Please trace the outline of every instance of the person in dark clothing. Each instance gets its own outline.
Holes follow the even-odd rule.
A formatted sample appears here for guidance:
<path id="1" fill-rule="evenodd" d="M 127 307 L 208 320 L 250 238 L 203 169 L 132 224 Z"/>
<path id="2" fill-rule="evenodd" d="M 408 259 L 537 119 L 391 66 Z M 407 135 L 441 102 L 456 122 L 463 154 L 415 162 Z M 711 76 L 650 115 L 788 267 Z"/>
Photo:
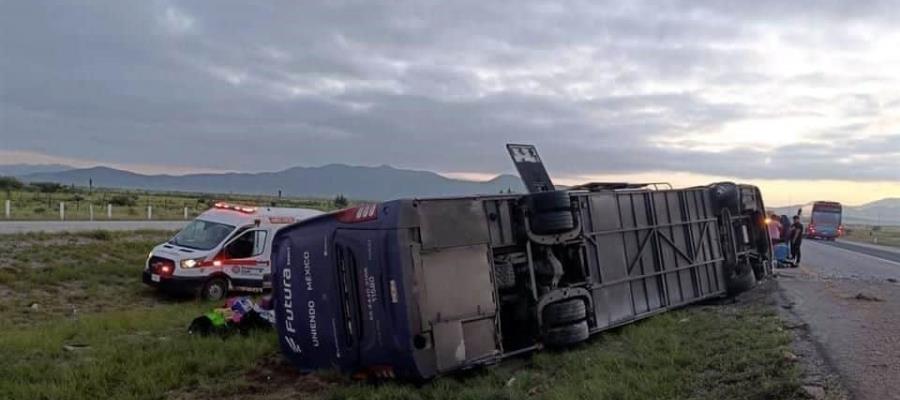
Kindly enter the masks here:
<path id="1" fill-rule="evenodd" d="M 791 225 L 789 238 L 791 247 L 791 254 L 793 255 L 795 264 L 799 266 L 801 258 L 801 247 L 803 236 L 804 227 L 800 221 L 799 216 L 793 216 L 793 224 Z"/>
<path id="2" fill-rule="evenodd" d="M 790 238 L 791 219 L 786 215 L 780 215 L 780 221 L 782 230 L 781 239 L 786 242 L 789 242 L 791 237 Z"/>

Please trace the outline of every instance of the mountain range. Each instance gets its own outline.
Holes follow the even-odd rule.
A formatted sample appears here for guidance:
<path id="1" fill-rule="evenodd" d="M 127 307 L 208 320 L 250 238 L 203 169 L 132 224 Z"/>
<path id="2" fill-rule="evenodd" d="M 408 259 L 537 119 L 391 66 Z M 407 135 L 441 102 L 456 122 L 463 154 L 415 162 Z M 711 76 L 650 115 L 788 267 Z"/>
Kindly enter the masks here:
<path id="1" fill-rule="evenodd" d="M 486 194 L 494 194 L 502 191 L 525 192 L 519 177 L 512 175 L 500 175 L 488 181 L 474 181 L 449 178 L 433 172 L 395 168 L 388 166 L 371 167 L 334 164 L 317 167 L 296 167 L 276 172 L 248 173 L 214 173 L 179 175 L 147 175 L 105 167 L 96 167 L 79 169 L 57 164 L 43 165 L 14 164 L 0 166 L 0 175 L 15 176 L 26 182 L 58 182 L 66 185 L 87 186 L 91 179 L 95 187 L 102 187 L 170 191 L 276 195 L 280 189 L 285 196 L 331 198 L 340 193 L 351 199 L 366 200 L 383 200 L 397 198 Z M 844 206 L 844 222 L 848 224 L 887 225 L 900 225 L 900 198 L 887 198 L 857 206 Z M 771 208 L 779 214 L 794 215 L 802 205 Z"/>
<path id="2" fill-rule="evenodd" d="M 41 173 L 58 172 L 70 170 L 75 168 L 70 166 L 58 164 L 0 164 L 0 176 L 11 176 L 18 177 L 35 173 Z"/>
<path id="3" fill-rule="evenodd" d="M 524 192 L 524 187 L 519 178 L 513 175 L 500 175 L 488 181 L 473 181 L 449 178 L 433 172 L 393 168 L 389 166 L 369 167 L 331 164 L 319 167 L 296 167 L 276 172 L 248 173 L 213 173 L 178 175 L 147 175 L 105 167 L 98 167 L 45 172 L 33 172 L 10 174 L 26 182 L 56 182 L 67 185 L 86 186 L 91 182 L 97 187 L 171 191 L 248 194 L 277 194 L 280 189 L 285 196 L 331 198 L 340 194 L 352 199 L 367 200 L 383 200 L 395 198 L 463 195 L 476 194 L 494 194 L 507 191 Z M 13 171 L 28 171 L 26 167 L 19 165 L 6 169 Z"/>

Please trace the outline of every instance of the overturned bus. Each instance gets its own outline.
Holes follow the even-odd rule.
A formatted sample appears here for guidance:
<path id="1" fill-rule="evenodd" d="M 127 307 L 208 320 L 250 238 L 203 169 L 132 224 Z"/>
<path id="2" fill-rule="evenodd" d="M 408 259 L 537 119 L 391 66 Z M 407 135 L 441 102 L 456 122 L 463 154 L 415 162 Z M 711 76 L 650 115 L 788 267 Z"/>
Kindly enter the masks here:
<path id="1" fill-rule="evenodd" d="M 279 230 L 273 243 L 273 286 L 279 343 L 284 354 L 301 370 L 335 369 L 349 373 L 372 373 L 418 379 L 497 362 L 505 358 L 547 347 L 566 347 L 586 340 L 593 334 L 704 299 L 735 294 L 748 289 L 771 272 L 771 254 L 761 195 L 757 187 L 725 183 L 682 189 L 643 184 L 595 183 L 556 191 L 532 145 L 509 145 L 509 151 L 530 193 L 520 194 L 397 200 L 363 205 L 310 219 Z"/>

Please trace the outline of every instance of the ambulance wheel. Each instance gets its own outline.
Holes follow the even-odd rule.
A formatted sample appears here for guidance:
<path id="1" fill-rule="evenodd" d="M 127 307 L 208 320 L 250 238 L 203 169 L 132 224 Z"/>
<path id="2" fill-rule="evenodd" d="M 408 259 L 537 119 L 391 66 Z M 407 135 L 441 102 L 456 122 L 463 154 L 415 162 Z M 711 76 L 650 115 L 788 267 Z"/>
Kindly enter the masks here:
<path id="1" fill-rule="evenodd" d="M 549 347 L 558 348 L 569 346 L 582 342 L 588 339 L 590 335 L 588 322 L 586 320 L 580 322 L 549 329 L 545 337 L 544 343 Z"/>
<path id="2" fill-rule="evenodd" d="M 548 304 L 543 311 L 543 322 L 544 326 L 552 327 L 584 320 L 587 316 L 587 312 L 585 302 L 579 298 Z"/>
<path id="3" fill-rule="evenodd" d="M 200 296 L 203 300 L 210 301 L 218 301 L 222 300 L 227 296 L 229 287 L 228 279 L 224 277 L 214 277 L 206 281 L 201 290 Z"/>

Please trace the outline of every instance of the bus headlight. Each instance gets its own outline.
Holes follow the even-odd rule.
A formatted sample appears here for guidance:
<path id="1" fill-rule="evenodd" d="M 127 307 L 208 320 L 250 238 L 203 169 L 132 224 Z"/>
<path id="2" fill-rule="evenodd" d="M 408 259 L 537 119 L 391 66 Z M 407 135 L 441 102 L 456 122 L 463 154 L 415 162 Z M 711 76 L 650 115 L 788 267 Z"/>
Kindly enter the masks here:
<path id="1" fill-rule="evenodd" d="M 202 260 L 203 262 L 203 258 L 198 258 L 196 259 L 187 259 L 183 260 L 180 262 L 181 268 L 188 269 L 193 268 L 199 265 Z"/>

